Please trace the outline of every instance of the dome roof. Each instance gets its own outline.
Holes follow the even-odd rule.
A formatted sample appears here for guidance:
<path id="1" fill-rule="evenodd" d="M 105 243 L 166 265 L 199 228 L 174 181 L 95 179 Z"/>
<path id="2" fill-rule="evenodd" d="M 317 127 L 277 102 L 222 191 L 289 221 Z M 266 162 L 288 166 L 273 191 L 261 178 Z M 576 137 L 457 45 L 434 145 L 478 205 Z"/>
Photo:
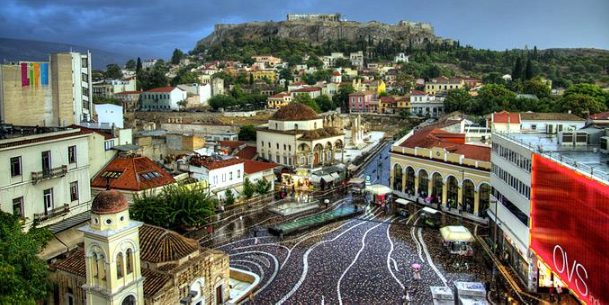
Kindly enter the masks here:
<path id="1" fill-rule="evenodd" d="M 301 103 L 297 102 L 293 102 L 279 109 L 271 118 L 271 120 L 290 121 L 295 121 L 310 120 L 319 119 L 318 114 L 310 107 Z"/>
<path id="2" fill-rule="evenodd" d="M 112 214 L 121 212 L 126 210 L 129 208 L 127 200 L 119 191 L 115 190 L 104 190 L 97 195 L 93 201 L 92 205 L 91 212 L 95 214 Z"/>

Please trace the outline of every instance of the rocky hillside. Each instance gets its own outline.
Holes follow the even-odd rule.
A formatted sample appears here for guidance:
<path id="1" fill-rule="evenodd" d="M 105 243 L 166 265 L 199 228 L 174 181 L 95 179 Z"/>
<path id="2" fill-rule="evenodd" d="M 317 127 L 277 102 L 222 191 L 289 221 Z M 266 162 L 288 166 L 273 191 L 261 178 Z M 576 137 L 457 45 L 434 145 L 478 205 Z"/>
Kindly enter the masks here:
<path id="1" fill-rule="evenodd" d="M 433 29 L 430 24 L 406 24 L 392 25 L 375 22 L 362 23 L 349 21 L 282 21 L 278 22 L 255 22 L 240 24 L 217 24 L 213 33 L 198 42 L 197 45 L 202 44 L 208 47 L 218 44 L 224 40 L 232 41 L 236 39 L 253 40 L 276 38 L 283 39 L 289 38 L 307 42 L 317 46 L 328 40 L 338 40 L 342 39 L 350 41 L 362 40 L 371 40 L 375 42 L 386 40 L 398 41 L 404 46 L 419 46 L 427 41 L 436 42 L 448 42 L 452 44 L 452 40 L 444 40 L 434 35 Z"/>

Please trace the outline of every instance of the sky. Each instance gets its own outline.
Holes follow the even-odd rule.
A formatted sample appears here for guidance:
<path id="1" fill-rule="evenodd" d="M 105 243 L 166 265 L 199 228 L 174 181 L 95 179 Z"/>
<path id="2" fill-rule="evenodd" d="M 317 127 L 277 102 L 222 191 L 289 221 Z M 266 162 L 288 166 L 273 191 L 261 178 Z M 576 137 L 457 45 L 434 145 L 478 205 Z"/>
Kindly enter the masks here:
<path id="1" fill-rule="evenodd" d="M 341 1 L 323 0 L 54 0 L 4 0 L 0 10 L 0 37 L 47 41 L 85 46 L 145 58 L 170 58 L 172 51 L 177 48 L 187 51 L 193 49 L 197 41 L 210 34 L 217 23 L 239 23 L 253 21 L 285 20 L 287 13 L 341 13 L 345 19 L 363 22 L 374 20 L 386 23 L 395 23 L 401 20 L 431 22 L 437 36 L 454 39 L 477 48 L 501 50 L 536 46 L 540 49 L 558 47 L 588 47 L 609 49 L 609 0 L 358 0 Z"/>

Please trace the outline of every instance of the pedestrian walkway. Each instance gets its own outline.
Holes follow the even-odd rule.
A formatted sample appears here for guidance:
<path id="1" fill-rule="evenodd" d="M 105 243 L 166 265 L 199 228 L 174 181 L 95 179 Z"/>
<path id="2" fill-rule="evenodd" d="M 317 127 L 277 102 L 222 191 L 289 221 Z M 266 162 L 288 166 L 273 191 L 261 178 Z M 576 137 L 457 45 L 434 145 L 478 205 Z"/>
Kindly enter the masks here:
<path id="1" fill-rule="evenodd" d="M 477 216 L 469 213 L 463 212 L 459 212 L 459 210 L 454 208 L 449 208 L 444 205 L 441 205 L 440 210 L 448 214 L 470 220 L 484 225 L 488 224 L 488 219 Z M 434 208 L 438 208 L 437 204 L 431 204 L 426 202 L 418 196 L 414 195 L 409 195 L 405 193 L 400 191 L 394 190 L 393 193 L 399 197 L 409 200 L 420 205 L 426 206 Z"/>

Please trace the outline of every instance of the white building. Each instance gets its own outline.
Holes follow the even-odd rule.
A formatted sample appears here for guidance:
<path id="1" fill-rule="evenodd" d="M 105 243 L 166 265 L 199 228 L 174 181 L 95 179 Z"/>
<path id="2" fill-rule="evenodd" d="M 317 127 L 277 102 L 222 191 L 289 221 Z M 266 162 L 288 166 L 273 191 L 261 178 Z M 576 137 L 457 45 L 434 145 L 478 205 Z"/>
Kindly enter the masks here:
<path id="1" fill-rule="evenodd" d="M 157 60 L 155 59 L 150 59 L 148 60 L 144 60 L 142 63 L 142 67 L 145 69 L 153 67 L 156 64 Z"/>
<path id="2" fill-rule="evenodd" d="M 141 109 L 145 111 L 163 111 L 178 110 L 179 108 L 178 102 L 182 101 L 187 100 L 187 92 L 182 89 L 175 87 L 159 87 L 146 91 L 141 94 Z"/>
<path id="3" fill-rule="evenodd" d="M 344 144 L 344 133 L 334 128 L 324 128 L 323 121 L 313 109 L 300 103 L 291 103 L 277 111 L 269 121 L 267 127 L 257 129 L 257 152 L 260 157 L 279 164 L 296 167 L 300 166 L 313 168 L 318 166 L 329 165 L 336 163 L 335 156 L 338 151 L 342 151 Z"/>
<path id="4" fill-rule="evenodd" d="M 290 91 L 290 93 L 294 99 L 295 97 L 299 95 L 308 95 L 313 99 L 321 95 L 321 91 L 322 91 L 320 87 L 316 87 L 312 86 L 313 87 L 304 87 Z"/>
<path id="5" fill-rule="evenodd" d="M 188 105 L 191 106 L 203 105 L 207 105 L 208 100 L 212 97 L 212 85 L 208 83 L 203 85 L 196 83 L 192 84 L 183 84 L 176 86 L 185 91 L 186 91 L 187 95 Z"/>
<path id="6" fill-rule="evenodd" d="M 520 113 L 521 123 L 521 129 L 525 130 L 546 132 L 552 134 L 564 131 L 582 129 L 585 125 L 587 120 L 570 113 L 544 113 L 524 112 Z"/>
<path id="7" fill-rule="evenodd" d="M 96 104 L 94 105 L 97 118 L 97 123 L 102 124 L 107 124 L 110 126 L 114 126 L 118 128 L 124 128 L 123 117 L 123 107 L 121 106 L 110 104 Z"/>
<path id="8" fill-rule="evenodd" d="M 353 66 L 355 66 L 359 68 L 363 67 L 364 63 L 364 56 L 363 51 L 357 51 L 359 52 L 354 52 L 350 53 L 350 60 Z"/>
<path id="9" fill-rule="evenodd" d="M 24 225 L 27 230 L 35 220 L 43 227 L 56 223 L 89 210 L 91 198 L 90 188 L 88 135 L 78 129 L 62 128 L 20 127 L 5 134 L 8 138 L 0 140 L 0 206 L 2 211 L 20 215 L 25 219 Z"/>
<path id="10" fill-rule="evenodd" d="M 345 57 L 343 53 L 339 52 L 332 52 L 330 56 L 323 56 L 321 59 L 323 63 L 323 68 L 326 69 L 334 67 L 336 59 L 344 59 Z"/>
<path id="11" fill-rule="evenodd" d="M 244 161 L 239 159 L 229 159 L 217 161 L 208 156 L 192 156 L 189 161 L 189 172 L 191 173 L 191 177 L 201 181 L 207 181 L 209 186 L 209 190 L 213 193 L 220 199 L 224 199 L 226 190 L 230 189 L 237 198 L 241 189 L 238 188 L 242 186 L 244 179 Z"/>
<path id="12" fill-rule="evenodd" d="M 101 97 L 108 98 L 114 97 L 114 94 L 127 91 L 137 91 L 136 78 L 137 77 L 133 76 L 128 79 L 122 80 L 108 80 L 104 82 L 97 84 L 93 84 L 93 95 Z"/>
<path id="13" fill-rule="evenodd" d="M 439 98 L 433 95 L 429 95 L 424 92 L 416 90 L 411 91 L 410 99 L 411 111 L 413 115 L 421 116 L 438 117 L 444 114 L 444 109 L 443 98 Z"/>
<path id="14" fill-rule="evenodd" d="M 409 61 L 409 56 L 405 55 L 405 53 L 399 53 L 399 54 L 395 56 L 394 61 L 396 63 L 408 63 Z"/>

